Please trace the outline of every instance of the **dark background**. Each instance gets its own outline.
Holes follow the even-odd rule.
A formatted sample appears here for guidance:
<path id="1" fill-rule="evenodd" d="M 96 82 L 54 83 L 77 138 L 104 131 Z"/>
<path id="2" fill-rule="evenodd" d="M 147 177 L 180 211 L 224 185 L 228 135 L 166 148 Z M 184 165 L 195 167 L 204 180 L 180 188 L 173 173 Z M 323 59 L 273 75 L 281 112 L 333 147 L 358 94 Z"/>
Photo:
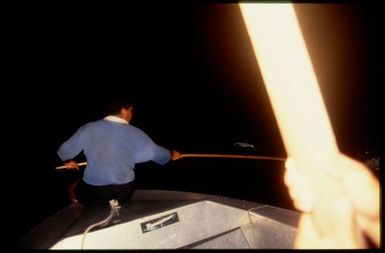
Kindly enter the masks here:
<path id="1" fill-rule="evenodd" d="M 12 243 L 43 220 L 69 204 L 66 186 L 81 173 L 70 171 L 55 171 L 53 167 L 63 165 L 55 153 L 59 146 L 83 124 L 106 116 L 101 113 L 107 94 L 130 94 L 136 98 L 135 112 L 132 124 L 142 129 L 160 145 L 186 153 L 210 153 L 251 154 L 282 157 L 287 157 L 284 148 L 238 7 L 232 4 L 194 4 L 187 1 L 168 3 L 131 3 L 124 6 L 109 4 L 37 4 L 29 5 L 21 4 L 2 10 L 8 13 L 5 24 L 7 46 L 3 48 L 7 56 L 4 71 L 7 77 L 2 86 L 4 150 L 3 155 L 3 188 L 7 245 Z M 380 99 L 379 84 L 384 82 L 383 44 L 379 18 L 383 9 L 379 4 L 303 4 L 296 7 L 297 12 L 340 149 L 344 153 L 364 162 L 372 158 L 379 159 Z M 187 158 L 161 166 L 151 162 L 137 165 L 138 188 L 187 191 L 222 195 L 294 209 L 282 181 L 284 165 L 280 162 L 251 160 Z M 232 143 L 246 140 L 252 142 L 257 151 L 235 147 Z M 85 161 L 80 155 L 76 160 Z"/>

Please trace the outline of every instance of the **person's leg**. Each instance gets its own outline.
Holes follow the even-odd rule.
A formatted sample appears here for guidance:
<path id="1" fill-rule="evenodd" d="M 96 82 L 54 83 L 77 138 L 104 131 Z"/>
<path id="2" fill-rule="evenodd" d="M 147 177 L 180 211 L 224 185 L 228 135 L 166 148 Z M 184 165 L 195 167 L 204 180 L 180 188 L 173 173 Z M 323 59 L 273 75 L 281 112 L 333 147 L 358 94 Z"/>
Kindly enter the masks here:
<path id="1" fill-rule="evenodd" d="M 97 204 L 108 203 L 108 199 L 106 200 L 102 197 L 100 196 L 100 192 L 99 187 L 90 185 L 81 180 L 78 185 L 77 188 L 76 192 L 77 194 L 77 198 L 80 203 L 88 205 L 89 204 Z"/>
<path id="2" fill-rule="evenodd" d="M 121 202 L 123 201 L 127 201 L 131 199 L 135 191 L 135 180 L 133 181 L 123 185 L 117 186 L 114 190 L 114 196 L 116 196 L 116 199 Z"/>
<path id="3" fill-rule="evenodd" d="M 79 202 L 78 199 L 76 192 L 78 185 L 81 180 L 81 178 L 80 178 L 76 180 L 72 182 L 71 182 L 68 188 L 68 193 L 71 203 L 77 203 Z"/>

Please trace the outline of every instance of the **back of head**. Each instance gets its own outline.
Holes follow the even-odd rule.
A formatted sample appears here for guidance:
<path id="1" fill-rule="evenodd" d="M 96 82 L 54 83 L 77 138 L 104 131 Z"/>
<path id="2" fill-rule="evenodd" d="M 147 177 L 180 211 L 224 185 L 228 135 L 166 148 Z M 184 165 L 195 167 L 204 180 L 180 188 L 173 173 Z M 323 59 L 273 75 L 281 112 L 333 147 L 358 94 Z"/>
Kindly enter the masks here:
<path id="1" fill-rule="evenodd" d="M 134 103 L 133 99 L 126 95 L 111 95 L 106 98 L 106 102 L 105 113 L 107 115 L 115 115 L 119 114 L 122 108 L 128 109 L 129 108 L 134 105 Z"/>

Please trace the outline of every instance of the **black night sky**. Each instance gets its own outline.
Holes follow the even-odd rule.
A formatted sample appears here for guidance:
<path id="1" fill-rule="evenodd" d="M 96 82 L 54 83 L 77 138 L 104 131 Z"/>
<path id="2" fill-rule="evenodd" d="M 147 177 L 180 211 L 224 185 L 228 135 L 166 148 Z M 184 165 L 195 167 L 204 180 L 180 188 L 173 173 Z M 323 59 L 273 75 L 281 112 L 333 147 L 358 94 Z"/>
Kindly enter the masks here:
<path id="1" fill-rule="evenodd" d="M 152 3 L 146 1 L 124 5 L 99 3 L 63 5 L 20 5 L 9 10 L 12 14 L 7 20 L 7 66 L 5 70 L 8 77 L 3 83 L 3 103 L 6 146 L 3 170 L 7 174 L 3 177 L 7 225 L 9 244 L 49 216 L 69 204 L 66 185 L 79 176 L 79 172 L 55 171 L 54 167 L 63 164 L 55 153 L 60 144 L 72 135 L 82 124 L 104 117 L 101 112 L 107 95 L 124 93 L 132 95 L 136 100 L 135 112 L 132 124 L 142 129 L 160 145 L 186 153 L 211 153 L 247 154 L 286 157 L 284 148 L 238 7 L 234 4 L 193 4 L 189 2 Z M 301 4 L 296 9 L 335 133 L 341 151 L 363 162 L 379 155 L 380 112 L 379 107 L 379 84 L 384 82 L 383 42 L 380 27 L 381 6 L 370 4 Z M 136 169 L 138 188 L 187 191 L 222 195 L 293 209 L 282 180 L 283 170 L 282 163 L 272 161 L 207 159 L 186 158 L 161 166 L 151 162 L 138 165 Z M 232 144 L 246 139 L 256 146 L 256 151 L 236 147 Z M 78 161 L 85 161 L 80 155 Z"/>

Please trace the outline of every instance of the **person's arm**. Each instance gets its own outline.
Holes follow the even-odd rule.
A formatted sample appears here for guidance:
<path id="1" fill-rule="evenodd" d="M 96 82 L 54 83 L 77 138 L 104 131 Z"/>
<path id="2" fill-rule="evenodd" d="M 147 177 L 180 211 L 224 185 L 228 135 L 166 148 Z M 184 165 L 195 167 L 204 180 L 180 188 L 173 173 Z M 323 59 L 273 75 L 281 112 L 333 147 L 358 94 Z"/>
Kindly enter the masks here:
<path id="1" fill-rule="evenodd" d="M 70 138 L 63 143 L 62 143 L 57 152 L 57 153 L 61 160 L 66 162 L 65 163 L 67 164 L 68 168 L 74 168 L 78 165 L 75 166 L 73 161 L 71 160 L 75 157 L 82 151 L 82 144 L 81 146 L 82 140 L 83 132 L 85 128 L 84 126 L 80 128 L 70 137 Z"/>
<path id="2" fill-rule="evenodd" d="M 138 132 L 137 132 L 140 137 L 140 146 L 142 146 L 140 158 L 139 161 L 142 162 L 148 161 L 150 160 L 156 163 L 161 165 L 165 165 L 167 163 L 171 160 L 176 160 L 181 158 L 181 154 L 179 151 L 173 150 L 169 150 L 161 146 L 156 143 L 143 131 L 137 128 L 136 128 Z"/>

